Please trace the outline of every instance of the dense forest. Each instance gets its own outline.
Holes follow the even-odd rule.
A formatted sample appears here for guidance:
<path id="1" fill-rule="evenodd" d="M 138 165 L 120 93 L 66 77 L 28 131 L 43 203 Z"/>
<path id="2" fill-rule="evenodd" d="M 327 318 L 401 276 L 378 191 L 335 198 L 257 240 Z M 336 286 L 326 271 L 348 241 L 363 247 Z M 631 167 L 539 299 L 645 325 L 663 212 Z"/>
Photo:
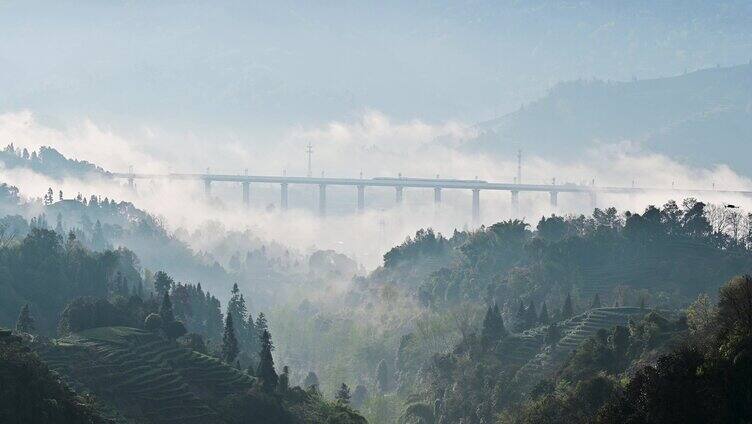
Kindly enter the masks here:
<path id="1" fill-rule="evenodd" d="M 69 198 L 51 188 L 39 198 L 25 198 L 16 187 L 0 185 L 0 327 L 0 390 L 3 422 L 49 422 L 51 416 L 66 422 L 211 422 L 432 423 L 582 423 L 750 422 L 752 351 L 752 254 L 752 216 L 733 205 L 712 205 L 690 198 L 637 212 L 595 209 L 591 215 L 543 216 L 535 225 L 511 219 L 473 230 L 456 230 L 448 237 L 426 227 L 385 253 L 380 267 L 365 275 L 356 261 L 332 250 L 301 253 L 212 222 L 193 231 L 168 229 L 162 221 L 132 204 L 94 195 Z M 208 250 L 193 250 L 199 239 Z"/>

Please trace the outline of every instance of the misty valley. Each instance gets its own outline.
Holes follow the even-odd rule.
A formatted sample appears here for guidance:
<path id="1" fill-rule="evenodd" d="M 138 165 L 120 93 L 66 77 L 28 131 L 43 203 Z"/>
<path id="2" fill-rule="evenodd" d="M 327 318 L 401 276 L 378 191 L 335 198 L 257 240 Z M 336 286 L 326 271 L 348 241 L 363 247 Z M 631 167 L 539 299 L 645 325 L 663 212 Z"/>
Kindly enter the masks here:
<path id="1" fill-rule="evenodd" d="M 686 198 L 637 211 L 595 208 L 590 214 L 542 216 L 536 223 L 514 218 L 445 235 L 425 227 L 387 251 L 376 268 L 367 270 L 354 259 L 333 250 L 302 251 L 258 238 L 252 231 L 209 222 L 193 231 L 168 229 L 168 223 L 133 204 L 98 194 L 73 196 L 51 187 L 38 198 L 3 182 L 1 189 L 0 250 L 0 349 L 3 381 L 0 414 L 3 422 L 137 423 L 354 423 L 745 422 L 751 417 L 752 337 L 752 254 L 752 215 L 733 205 L 717 205 Z M 107 181 L 109 173 L 96 165 L 67 158 L 50 148 L 32 152 L 9 145 L 0 155 L 7 167 L 31 168 L 45 175 L 82 175 Z"/>
<path id="2" fill-rule="evenodd" d="M 748 0 L 307 1 L 220 0 L 100 1 L 1 0 L 0 5 L 0 424 L 752 424 L 752 1 Z"/>

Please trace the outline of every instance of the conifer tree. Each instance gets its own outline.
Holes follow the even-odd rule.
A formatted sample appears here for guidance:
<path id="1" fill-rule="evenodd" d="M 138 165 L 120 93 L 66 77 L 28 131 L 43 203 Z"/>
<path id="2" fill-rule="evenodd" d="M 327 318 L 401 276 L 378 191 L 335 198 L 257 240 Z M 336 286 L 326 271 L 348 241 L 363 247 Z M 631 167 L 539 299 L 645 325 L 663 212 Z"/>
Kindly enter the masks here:
<path id="1" fill-rule="evenodd" d="M 318 388 L 319 384 L 319 380 L 316 373 L 312 371 L 309 371 L 309 372 L 305 378 L 303 384 L 305 389 L 308 389 L 312 387 Z"/>
<path id="2" fill-rule="evenodd" d="M 58 212 L 56 220 L 56 225 L 55 232 L 61 236 L 61 238 L 64 234 L 64 230 L 62 224 L 62 213 Z"/>
<path id="3" fill-rule="evenodd" d="M 260 312 L 256 320 L 256 321 L 255 325 L 259 340 L 263 340 L 263 333 L 268 330 L 268 325 L 267 320 L 263 312 Z"/>
<path id="4" fill-rule="evenodd" d="M 257 377 L 261 380 L 263 389 L 268 393 L 273 392 L 277 386 L 278 382 L 278 377 L 274 367 L 272 352 L 274 348 L 272 343 L 271 336 L 268 330 L 264 330 L 261 336 L 261 349 L 259 353 L 259 362 L 256 374 Z"/>
<path id="5" fill-rule="evenodd" d="M 525 320 L 527 328 L 531 328 L 536 326 L 538 319 L 538 317 L 535 306 L 532 300 L 531 300 L 525 314 Z"/>
<path id="6" fill-rule="evenodd" d="M 21 309 L 16 323 L 16 331 L 30 333 L 34 332 L 36 329 L 34 320 L 30 313 L 29 305 L 25 304 Z"/>
<path id="7" fill-rule="evenodd" d="M 545 342 L 549 345 L 553 345 L 557 343 L 561 338 L 561 332 L 556 323 L 551 323 L 547 329 L 545 337 Z"/>
<path id="8" fill-rule="evenodd" d="M 289 389 L 289 367 L 284 365 L 282 373 L 279 375 L 278 384 L 278 391 L 283 394 L 287 392 Z"/>
<path id="9" fill-rule="evenodd" d="M 168 293 L 164 292 L 161 306 L 159 312 L 160 317 L 161 316 L 164 327 L 175 321 L 175 319 L 172 307 L 172 303 Z"/>
<path id="10" fill-rule="evenodd" d="M 239 352 L 238 344 L 235 333 L 232 314 L 227 313 L 222 343 L 222 349 L 221 354 L 224 361 L 229 364 L 232 364 Z"/>
<path id="11" fill-rule="evenodd" d="M 574 314 L 573 306 L 571 296 L 570 294 L 567 294 L 562 310 L 562 319 L 567 319 L 571 318 Z"/>
<path id="12" fill-rule="evenodd" d="M 243 296 L 240 292 L 236 282 L 231 289 L 231 297 L 228 303 L 228 308 L 227 306 L 228 313 L 233 313 L 235 320 L 241 323 L 245 323 L 248 314 L 246 305 Z"/>
<path id="13" fill-rule="evenodd" d="M 168 291 L 174 285 L 174 281 L 168 274 L 163 271 L 158 271 L 154 276 L 154 281 L 155 291 L 158 293 L 164 293 Z"/>
<path id="14" fill-rule="evenodd" d="M 484 343 L 493 343 L 503 338 L 506 334 L 506 330 L 497 304 L 495 302 L 493 306 L 489 306 L 485 315 L 481 332 L 481 336 Z"/>
<path id="15" fill-rule="evenodd" d="M 545 325 L 549 324 L 550 320 L 549 314 L 547 308 L 546 302 L 543 302 L 540 312 L 539 316 L 538 321 L 541 325 Z"/>
<path id="16" fill-rule="evenodd" d="M 347 405 L 350 403 L 350 399 L 351 397 L 349 387 L 344 383 L 343 382 L 339 389 L 335 395 L 335 397 L 336 401 L 342 404 Z"/>
<path id="17" fill-rule="evenodd" d="M 389 373 L 386 361 L 382 359 L 378 364 L 376 373 L 377 385 L 381 393 L 387 393 L 390 389 L 390 384 Z"/>
<path id="18" fill-rule="evenodd" d="M 601 303 L 598 292 L 596 293 L 591 303 L 591 309 L 599 308 L 601 307 Z"/>
<path id="19" fill-rule="evenodd" d="M 351 398 L 351 402 L 354 407 L 359 408 L 361 407 L 368 397 L 368 392 L 366 388 L 363 384 L 358 384 L 352 394 Z"/>

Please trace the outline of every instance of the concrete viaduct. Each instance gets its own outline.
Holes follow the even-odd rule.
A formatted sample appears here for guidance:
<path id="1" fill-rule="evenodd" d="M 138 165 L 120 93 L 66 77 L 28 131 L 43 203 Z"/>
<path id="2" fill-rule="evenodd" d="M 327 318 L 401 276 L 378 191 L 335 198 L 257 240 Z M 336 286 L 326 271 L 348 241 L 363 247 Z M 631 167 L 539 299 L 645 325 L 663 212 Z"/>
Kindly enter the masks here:
<path id="1" fill-rule="evenodd" d="M 223 174 L 178 173 L 160 174 L 128 173 L 110 173 L 111 178 L 126 179 L 132 188 L 136 179 L 197 180 L 203 181 L 206 195 L 210 197 L 212 182 L 230 182 L 241 183 L 243 201 L 245 205 L 250 205 L 250 187 L 251 183 L 280 184 L 280 206 L 284 211 L 288 207 L 288 188 L 289 184 L 318 185 L 319 198 L 318 202 L 319 214 L 325 216 L 327 207 L 326 192 L 327 186 L 354 186 L 357 190 L 357 211 L 362 212 L 365 206 L 365 187 L 389 187 L 395 189 L 395 202 L 402 204 L 404 188 L 434 189 L 434 203 L 440 204 L 442 200 L 442 191 L 448 189 L 472 190 L 472 221 L 476 223 L 480 220 L 480 191 L 507 191 L 511 194 L 512 215 L 517 216 L 520 192 L 548 192 L 552 208 L 558 206 L 558 193 L 578 193 L 588 197 L 592 208 L 596 207 L 598 194 L 618 194 L 633 195 L 649 193 L 704 194 L 728 194 L 752 196 L 752 191 L 703 189 L 615 187 L 569 184 L 526 184 L 492 182 L 477 180 L 407 178 L 401 176 L 396 178 L 378 177 L 369 179 L 359 178 L 347 178 L 243 175 Z"/>

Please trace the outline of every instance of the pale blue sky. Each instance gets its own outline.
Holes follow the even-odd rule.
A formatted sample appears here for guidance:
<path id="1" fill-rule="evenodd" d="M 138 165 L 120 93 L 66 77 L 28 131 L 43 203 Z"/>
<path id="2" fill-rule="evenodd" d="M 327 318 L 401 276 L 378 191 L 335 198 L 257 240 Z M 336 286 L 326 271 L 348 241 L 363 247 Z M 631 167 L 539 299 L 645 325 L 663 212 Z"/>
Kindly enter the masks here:
<path id="1" fill-rule="evenodd" d="M 53 124 L 83 117 L 126 127 L 133 123 L 211 131 L 215 128 L 229 128 L 240 133 L 275 134 L 294 125 L 308 125 L 351 117 L 369 108 L 399 119 L 482 121 L 517 108 L 522 103 L 534 100 L 558 81 L 592 77 L 623 80 L 673 75 L 701 67 L 746 63 L 752 55 L 752 3 L 745 1 L 621 1 L 536 1 L 346 2 L 289 2 L 107 1 L 78 2 L 0 1 L 0 111 L 30 109 Z"/>

